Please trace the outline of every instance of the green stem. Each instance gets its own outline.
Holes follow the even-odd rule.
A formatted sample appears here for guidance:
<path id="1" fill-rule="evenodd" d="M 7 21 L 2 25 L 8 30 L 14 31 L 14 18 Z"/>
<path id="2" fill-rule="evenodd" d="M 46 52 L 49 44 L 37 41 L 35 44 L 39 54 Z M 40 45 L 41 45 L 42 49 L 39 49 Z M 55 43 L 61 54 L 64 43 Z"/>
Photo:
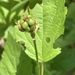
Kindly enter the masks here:
<path id="1" fill-rule="evenodd" d="M 44 63 L 42 61 L 40 64 L 40 75 L 44 75 Z"/>
<path id="2" fill-rule="evenodd" d="M 37 75 L 40 75 L 40 72 L 38 59 L 38 54 L 36 44 L 36 40 L 34 38 L 33 40 L 35 51 L 36 59 L 37 71 Z"/>
<path id="3" fill-rule="evenodd" d="M 38 75 L 44 75 L 44 63 L 42 62 L 41 61 L 39 66 L 38 55 L 38 53 L 36 45 L 36 39 L 34 37 L 33 41 L 35 50 L 36 59 L 37 63 L 36 62 L 37 66 Z"/>
<path id="4" fill-rule="evenodd" d="M 34 38 L 33 42 L 34 42 L 35 53 L 36 57 L 36 61 L 38 62 L 38 54 L 36 44 L 36 40 Z"/>

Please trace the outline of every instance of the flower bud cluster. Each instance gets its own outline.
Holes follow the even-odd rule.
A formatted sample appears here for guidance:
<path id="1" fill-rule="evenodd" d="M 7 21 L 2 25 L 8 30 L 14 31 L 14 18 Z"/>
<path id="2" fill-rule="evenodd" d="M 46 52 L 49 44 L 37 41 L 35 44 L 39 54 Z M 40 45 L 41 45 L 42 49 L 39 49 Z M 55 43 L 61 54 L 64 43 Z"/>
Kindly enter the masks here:
<path id="1" fill-rule="evenodd" d="M 30 15 L 28 16 L 23 16 L 20 20 L 19 19 L 17 24 L 20 31 L 25 32 L 23 31 L 30 32 L 34 32 L 37 24 L 34 18 L 33 19 Z"/>

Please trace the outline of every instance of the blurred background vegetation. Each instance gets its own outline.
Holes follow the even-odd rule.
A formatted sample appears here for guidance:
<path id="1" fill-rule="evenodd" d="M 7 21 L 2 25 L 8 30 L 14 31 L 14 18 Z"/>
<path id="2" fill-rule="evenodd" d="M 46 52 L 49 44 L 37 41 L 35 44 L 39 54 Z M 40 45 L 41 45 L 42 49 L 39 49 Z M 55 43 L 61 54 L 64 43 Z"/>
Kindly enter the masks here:
<path id="1" fill-rule="evenodd" d="M 50 61 L 46 63 L 45 64 L 45 75 L 75 75 L 75 0 L 66 0 L 65 6 L 68 8 L 68 12 L 66 16 L 68 17 L 66 17 L 65 26 L 64 24 L 65 28 L 64 35 L 63 35 L 57 39 L 55 45 L 54 43 L 54 47 L 58 47 L 58 46 L 62 48 L 62 50 L 61 55 L 60 53 L 57 57 Z M 1 59 L 2 52 L 4 48 L 4 44 L 5 40 L 9 37 L 7 37 L 8 31 L 10 32 L 13 37 L 14 38 L 15 38 L 14 35 L 14 30 L 15 20 L 18 20 L 21 16 L 22 14 L 25 10 L 28 4 L 31 7 L 29 8 L 33 8 L 35 5 L 37 3 L 41 3 L 40 0 L 37 0 L 37 2 L 35 2 L 35 0 L 32 0 L 34 2 L 31 2 L 31 0 L 30 0 L 28 1 L 30 1 L 30 4 L 27 2 L 28 0 L 4 0 L 0 0 L 0 57 Z"/>

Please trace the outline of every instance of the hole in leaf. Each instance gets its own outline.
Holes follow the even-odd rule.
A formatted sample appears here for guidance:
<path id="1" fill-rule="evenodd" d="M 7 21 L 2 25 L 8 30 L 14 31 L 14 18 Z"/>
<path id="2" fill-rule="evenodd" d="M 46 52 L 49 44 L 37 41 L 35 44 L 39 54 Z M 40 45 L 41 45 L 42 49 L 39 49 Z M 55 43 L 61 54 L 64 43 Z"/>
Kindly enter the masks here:
<path id="1" fill-rule="evenodd" d="M 20 44 L 22 49 L 25 50 L 26 49 L 25 42 L 21 41 L 17 42 Z"/>
<path id="2" fill-rule="evenodd" d="M 46 37 L 46 42 L 49 43 L 50 41 L 50 37 Z"/>

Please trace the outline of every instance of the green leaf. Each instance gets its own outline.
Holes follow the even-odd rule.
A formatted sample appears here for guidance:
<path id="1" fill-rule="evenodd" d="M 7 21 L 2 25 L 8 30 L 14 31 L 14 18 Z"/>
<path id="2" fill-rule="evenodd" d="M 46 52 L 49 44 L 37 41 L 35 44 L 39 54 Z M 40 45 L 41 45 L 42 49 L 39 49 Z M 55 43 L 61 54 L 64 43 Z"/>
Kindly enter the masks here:
<path id="1" fill-rule="evenodd" d="M 5 2 L 7 1 L 0 1 L 0 6 L 1 6 L 8 9 L 9 10 L 13 8 L 11 7 L 13 7 L 18 3 L 20 2 L 18 1 L 13 1 L 15 0 L 12 1 L 8 0 L 10 1 Z"/>
<path id="2" fill-rule="evenodd" d="M 15 5 L 11 10 L 11 12 L 16 11 L 17 9 L 17 11 L 21 9 L 23 9 L 24 5 L 29 1 L 27 0 L 23 0 L 25 1 L 22 1 Z"/>
<path id="3" fill-rule="evenodd" d="M 62 53 L 60 54 L 54 59 L 52 65 L 51 63 L 52 67 L 51 65 L 52 69 L 58 70 L 59 72 L 59 70 L 65 72 L 67 72 L 73 69 L 74 69 L 75 65 L 75 48 L 63 48 Z M 59 61 L 60 61 L 60 62 L 59 63 Z M 63 64 L 63 65 L 62 66 L 62 64 Z"/>
<path id="4" fill-rule="evenodd" d="M 60 46 L 58 47 L 64 47 L 72 45 L 75 43 L 75 24 L 74 26 L 75 22 L 71 21 L 71 18 L 69 21 L 68 19 L 65 30 L 65 34 L 64 37 L 60 37 L 60 38 L 56 40 L 55 44 L 55 48 L 56 47 Z"/>
<path id="5" fill-rule="evenodd" d="M 29 0 L 29 4 L 30 8 L 32 8 L 38 3 L 40 3 L 41 5 L 42 1 L 43 0 Z"/>
<path id="6" fill-rule="evenodd" d="M 31 59 L 26 55 L 24 51 L 22 51 L 20 58 L 20 62 L 17 68 L 17 75 L 32 75 L 32 66 Z"/>
<path id="7" fill-rule="evenodd" d="M 4 19 L 4 13 L 1 7 L 0 9 L 0 16 L 1 18 L 0 19 Z"/>
<path id="8" fill-rule="evenodd" d="M 67 17 L 70 18 L 71 18 L 75 20 L 74 16 L 75 16 L 74 12 L 75 14 L 75 8 L 74 10 L 75 4 L 74 2 L 72 2 L 69 7 L 68 10 L 68 12 Z"/>
<path id="9" fill-rule="evenodd" d="M 24 51 L 21 50 L 21 46 L 15 42 L 15 41 L 9 33 L 8 35 L 8 40 L 7 38 L 4 50 L 2 57 L 2 59 L 0 61 L 0 75 L 17 75 L 20 71 L 21 69 L 21 74 L 19 75 L 26 75 L 24 74 L 28 75 L 31 75 L 31 61 L 28 57 L 28 56 L 25 55 Z M 27 69 L 27 67 L 30 67 L 30 69 Z M 21 62 L 22 62 L 22 63 L 21 64 Z M 23 62 L 24 62 L 24 63 L 23 64 Z M 20 67 L 20 65 L 21 65 L 21 66 Z M 26 68 L 23 68 L 24 67 Z M 25 70 L 25 71 L 24 72 L 24 70 Z M 23 72 L 23 73 L 22 74 L 22 72 Z"/>
<path id="10" fill-rule="evenodd" d="M 1 34 L 0 32 L 0 37 L 1 39 L 4 35 L 4 33 L 7 28 L 7 26 L 3 24 L 1 24 L 0 26 L 0 30 Z"/>
<path id="11" fill-rule="evenodd" d="M 30 14 L 34 17 L 40 27 L 40 28 L 36 33 L 36 44 L 38 52 L 38 57 L 40 62 L 45 62 L 50 60 L 57 56 L 59 53 L 60 55 L 61 50 L 60 52 L 61 48 L 56 48 L 56 50 L 53 46 L 55 42 L 56 39 L 62 34 L 63 34 L 64 30 L 64 27 L 65 13 L 64 0 L 45 0 L 42 2 L 44 3 L 40 5 L 38 4 L 33 8 L 35 9 L 30 10 Z M 18 41 L 22 41 L 20 40 L 24 41 L 26 46 L 27 50 L 25 50 L 26 54 L 31 57 L 31 58 L 36 59 L 35 55 L 35 51 L 33 42 L 31 36 L 30 37 L 29 33 L 23 33 L 19 31 L 16 29 L 16 40 Z"/>

